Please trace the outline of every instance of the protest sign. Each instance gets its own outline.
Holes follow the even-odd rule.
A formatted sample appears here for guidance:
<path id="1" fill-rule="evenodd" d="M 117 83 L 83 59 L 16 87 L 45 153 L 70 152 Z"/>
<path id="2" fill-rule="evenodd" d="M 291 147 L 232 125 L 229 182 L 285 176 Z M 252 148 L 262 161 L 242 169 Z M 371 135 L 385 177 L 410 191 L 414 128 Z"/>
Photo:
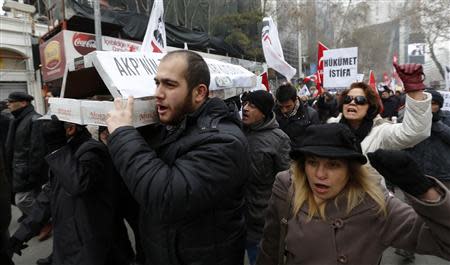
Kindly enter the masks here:
<path id="1" fill-rule="evenodd" d="M 439 91 L 442 95 L 444 99 L 443 106 L 441 109 L 443 110 L 450 111 L 450 92 L 444 91 Z"/>
<path id="2" fill-rule="evenodd" d="M 356 82 L 363 82 L 364 76 L 364 74 L 357 74 Z"/>
<path id="3" fill-rule="evenodd" d="M 311 94 L 309 90 L 306 85 L 302 85 L 304 86 L 298 91 L 298 96 L 310 96 Z"/>
<path id="4" fill-rule="evenodd" d="M 358 49 L 357 47 L 350 48 L 334 49 L 324 51 L 324 55 L 323 59 L 324 67 L 323 83 L 325 88 L 340 87 L 347 87 L 357 79 Z"/>

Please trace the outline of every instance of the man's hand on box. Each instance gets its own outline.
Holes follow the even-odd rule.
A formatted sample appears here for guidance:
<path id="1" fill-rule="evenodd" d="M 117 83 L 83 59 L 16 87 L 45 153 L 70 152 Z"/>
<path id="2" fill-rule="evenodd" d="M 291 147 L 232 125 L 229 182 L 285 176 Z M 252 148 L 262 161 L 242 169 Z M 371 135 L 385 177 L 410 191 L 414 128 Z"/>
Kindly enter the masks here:
<path id="1" fill-rule="evenodd" d="M 115 110 L 108 112 L 108 117 L 106 121 L 108 128 L 109 132 L 112 133 L 118 128 L 124 126 L 131 126 L 132 124 L 133 111 L 134 103 L 134 98 L 130 96 L 127 101 L 126 105 L 124 106 L 123 106 L 121 98 L 116 98 L 114 101 Z"/>

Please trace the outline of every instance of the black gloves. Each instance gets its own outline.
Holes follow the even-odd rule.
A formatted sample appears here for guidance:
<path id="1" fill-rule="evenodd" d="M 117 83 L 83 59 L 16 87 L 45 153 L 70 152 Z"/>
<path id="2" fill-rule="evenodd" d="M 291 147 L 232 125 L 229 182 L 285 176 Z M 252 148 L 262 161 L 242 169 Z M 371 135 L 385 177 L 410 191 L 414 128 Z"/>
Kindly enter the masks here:
<path id="1" fill-rule="evenodd" d="M 9 244 L 8 248 L 11 256 L 14 252 L 15 253 L 20 256 L 22 255 L 22 250 L 28 247 L 29 246 L 15 237 L 14 236 L 9 239 Z"/>
<path id="2" fill-rule="evenodd" d="M 55 115 L 51 115 L 52 120 L 48 121 L 45 121 L 42 126 L 42 132 L 44 140 L 48 147 L 50 153 L 60 148 L 65 145 L 67 141 L 66 136 L 66 131 L 64 127 L 64 122 L 60 121 Z"/>
<path id="3" fill-rule="evenodd" d="M 404 151 L 382 150 L 380 149 L 375 152 L 366 154 L 367 155 L 372 166 L 388 181 L 396 185 L 404 191 L 416 197 L 425 193 L 430 188 L 434 186 L 434 182 L 426 177 L 418 165 L 409 154 Z"/>

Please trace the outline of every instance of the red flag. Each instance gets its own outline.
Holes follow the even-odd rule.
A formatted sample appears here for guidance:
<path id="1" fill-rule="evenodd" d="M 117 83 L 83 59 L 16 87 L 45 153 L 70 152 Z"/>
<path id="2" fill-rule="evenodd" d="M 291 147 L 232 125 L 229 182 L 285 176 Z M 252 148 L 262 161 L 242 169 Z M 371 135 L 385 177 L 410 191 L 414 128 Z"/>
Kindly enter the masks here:
<path id="1" fill-rule="evenodd" d="M 371 69 L 370 71 L 369 76 L 369 84 L 372 88 L 376 90 L 376 83 L 374 73 Z"/>
<path id="2" fill-rule="evenodd" d="M 323 51 L 328 50 L 328 49 L 323 43 L 319 42 L 318 43 L 318 65 L 317 70 L 318 74 L 317 76 L 316 87 L 320 95 L 321 93 L 322 95 L 322 89 L 323 73 Z"/>
<path id="3" fill-rule="evenodd" d="M 261 76 L 261 83 L 265 86 L 267 91 L 270 92 L 269 84 L 268 79 L 268 74 L 267 72 L 263 72 L 260 76 Z"/>
<path id="4" fill-rule="evenodd" d="M 371 69 L 370 71 L 369 78 L 369 84 L 372 88 L 374 91 L 378 101 L 378 103 L 380 107 L 380 113 L 383 113 L 384 111 L 384 107 L 380 96 L 376 87 L 376 82 L 374 73 Z"/>

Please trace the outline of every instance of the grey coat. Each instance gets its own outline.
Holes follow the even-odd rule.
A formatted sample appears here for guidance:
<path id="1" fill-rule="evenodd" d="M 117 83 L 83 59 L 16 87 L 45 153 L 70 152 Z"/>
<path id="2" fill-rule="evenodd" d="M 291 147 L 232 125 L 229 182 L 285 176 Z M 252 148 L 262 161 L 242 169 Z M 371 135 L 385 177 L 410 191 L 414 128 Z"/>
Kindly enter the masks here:
<path id="1" fill-rule="evenodd" d="M 445 193 L 440 202 L 431 204 L 423 202 L 407 194 L 412 206 L 407 205 L 395 197 L 386 195 L 387 215 L 377 214 L 377 204 L 368 197 L 348 214 L 341 210 L 346 208 L 344 199 L 339 201 L 340 210 L 337 209 L 334 203 L 329 203 L 326 208 L 327 221 L 314 217 L 310 222 L 306 221 L 308 207 L 304 205 L 297 216 L 289 218 L 287 225 L 287 234 L 285 238 L 285 242 L 287 257 L 287 264 L 356 264 L 378 264 L 382 256 L 383 251 L 390 246 L 415 252 L 421 254 L 438 256 L 450 261 L 450 193 L 440 182 L 435 181 Z M 291 176 L 288 170 L 278 174 L 273 189 L 269 205 L 261 248 L 257 261 L 257 265 L 277 264 L 280 226 L 280 211 L 288 205 L 286 199 Z"/>
<path id="2" fill-rule="evenodd" d="M 261 239 L 264 222 L 265 213 L 270 196 L 272 187 L 276 174 L 289 168 L 289 160 L 290 141 L 289 137 L 280 129 L 278 124 L 273 114 L 272 118 L 255 127 L 246 128 L 244 132 L 248 140 L 251 160 L 251 173 L 246 186 L 246 191 L 245 195 L 246 203 L 247 240 L 257 242 Z"/>

